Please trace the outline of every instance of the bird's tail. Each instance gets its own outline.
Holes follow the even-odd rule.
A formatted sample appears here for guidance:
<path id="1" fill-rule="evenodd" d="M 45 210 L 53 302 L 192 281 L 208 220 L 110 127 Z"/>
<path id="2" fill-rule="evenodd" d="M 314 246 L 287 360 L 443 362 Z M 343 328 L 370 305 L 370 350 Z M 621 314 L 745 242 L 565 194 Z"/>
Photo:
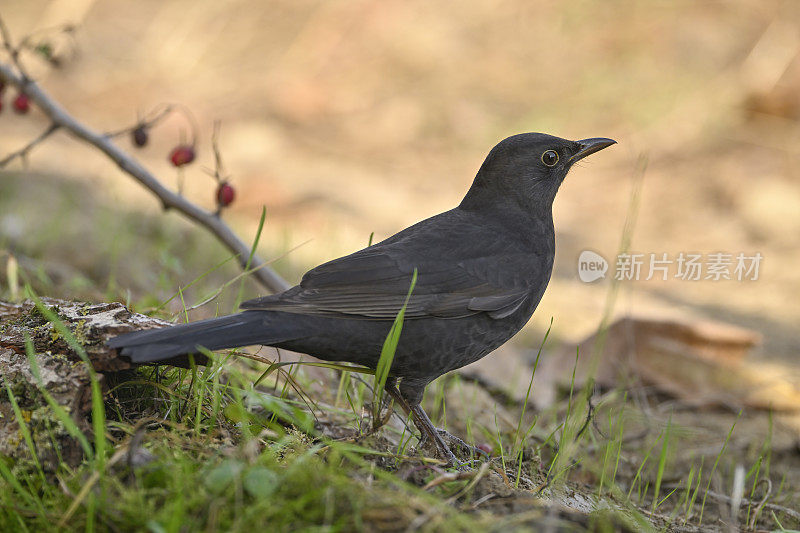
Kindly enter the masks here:
<path id="1" fill-rule="evenodd" d="M 238 314 L 159 329 L 127 333 L 108 340 L 106 345 L 120 350 L 120 354 L 127 356 L 135 363 L 150 363 L 172 359 L 184 355 L 198 352 L 198 346 L 213 350 L 260 344 L 272 344 L 291 339 L 292 335 L 271 323 L 272 314 L 259 311 L 246 311 Z"/>

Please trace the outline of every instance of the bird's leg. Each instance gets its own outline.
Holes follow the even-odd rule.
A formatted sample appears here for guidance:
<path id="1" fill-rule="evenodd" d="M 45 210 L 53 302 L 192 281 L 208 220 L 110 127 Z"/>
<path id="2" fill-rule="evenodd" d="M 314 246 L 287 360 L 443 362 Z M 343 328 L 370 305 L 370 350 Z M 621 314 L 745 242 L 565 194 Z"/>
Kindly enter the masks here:
<path id="1" fill-rule="evenodd" d="M 396 379 L 389 378 L 385 385 L 385 390 L 397 403 L 407 415 L 411 415 L 417 428 L 421 432 L 420 445 L 429 440 L 435 443 L 437 440 L 441 440 L 436 433 L 438 430 L 432 424 L 420 406 L 419 410 L 427 422 L 427 426 L 424 421 L 422 423 L 418 422 L 419 416 L 414 409 L 398 389 L 396 383 Z M 440 448 L 437 444 L 437 450 Z"/>
<path id="2" fill-rule="evenodd" d="M 410 407 L 404 397 L 400 393 L 397 387 L 397 379 L 389 376 L 384 386 L 384 391 L 390 395 L 394 401 L 398 403 L 407 415 L 410 413 Z M 375 423 L 373 429 L 376 430 L 386 424 L 390 418 L 393 411 L 390 405 L 386 415 L 382 420 L 378 421 L 380 423 Z"/>
<path id="3" fill-rule="evenodd" d="M 405 412 L 407 414 L 411 414 L 411 408 L 408 402 L 402 395 L 397 387 L 397 382 L 396 378 L 389 377 L 385 384 L 384 389 L 401 407 Z"/>
<path id="4" fill-rule="evenodd" d="M 390 377 L 385 384 L 385 390 L 398 404 L 406 413 L 411 415 L 417 428 L 421 432 L 420 446 L 427 442 L 432 442 L 440 455 L 447 460 L 449 465 L 460 467 L 468 466 L 470 462 L 462 462 L 457 459 L 448 446 L 443 437 L 456 445 L 466 453 L 474 456 L 482 455 L 488 458 L 486 452 L 470 445 L 445 430 L 436 428 L 418 401 L 414 403 L 408 401 L 398 388 L 396 379 Z"/>
<path id="5" fill-rule="evenodd" d="M 439 454 L 448 461 L 448 464 L 457 465 L 458 462 L 455 456 L 441 437 L 438 429 L 434 427 L 426 413 L 418 403 L 412 406 L 401 393 L 397 387 L 397 379 L 389 378 L 385 385 L 385 389 L 390 395 L 406 413 L 411 415 L 417 428 L 421 433 L 420 444 L 429 441 L 433 442 Z"/>
<path id="6" fill-rule="evenodd" d="M 421 443 L 428 439 L 433 442 L 438 452 L 443 458 L 447 460 L 448 465 L 457 466 L 462 466 L 448 446 L 444 441 L 441 436 L 438 429 L 433 425 L 428 416 L 422 408 L 420 404 L 410 405 L 410 410 L 416 426 L 420 431 L 422 435 Z"/>
<path id="7" fill-rule="evenodd" d="M 449 452 L 451 451 L 444 442 L 447 441 L 459 448 L 464 454 L 473 456 L 474 457 L 481 456 L 488 459 L 489 455 L 484 451 L 474 446 L 468 444 L 458 437 L 450 433 L 444 429 L 436 428 L 431 422 L 427 415 L 421 407 L 418 408 L 421 414 L 436 433 L 436 437 L 434 441 L 439 448 L 439 442 L 446 446 Z M 462 464 L 469 464 L 470 461 L 468 461 Z"/>

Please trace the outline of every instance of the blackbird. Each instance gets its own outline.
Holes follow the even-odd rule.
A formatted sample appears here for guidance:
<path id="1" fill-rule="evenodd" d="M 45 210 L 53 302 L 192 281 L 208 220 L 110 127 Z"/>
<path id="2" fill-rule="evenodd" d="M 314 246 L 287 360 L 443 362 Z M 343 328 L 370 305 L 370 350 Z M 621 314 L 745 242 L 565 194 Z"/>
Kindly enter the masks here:
<path id="1" fill-rule="evenodd" d="M 540 133 L 524 133 L 505 138 L 490 151 L 462 202 L 453 209 L 416 223 L 383 241 L 314 268 L 304 275 L 300 284 L 281 293 L 243 302 L 241 313 L 167 328 L 123 334 L 107 342 L 137 364 L 160 362 L 196 352 L 199 345 L 211 350 L 262 344 L 308 354 L 323 360 L 351 362 L 375 368 L 391 325 L 405 303 L 415 270 L 418 277 L 407 303 L 404 321 L 385 390 L 412 417 L 424 440 L 432 440 L 441 456 L 453 464 L 456 460 L 443 437 L 463 446 L 461 441 L 434 426 L 420 405 L 425 387 L 437 377 L 482 358 L 508 340 L 528 322 L 543 295 L 551 277 L 555 248 L 552 206 L 557 191 L 574 162 L 616 143 L 610 138 L 594 138 L 572 141 Z"/>

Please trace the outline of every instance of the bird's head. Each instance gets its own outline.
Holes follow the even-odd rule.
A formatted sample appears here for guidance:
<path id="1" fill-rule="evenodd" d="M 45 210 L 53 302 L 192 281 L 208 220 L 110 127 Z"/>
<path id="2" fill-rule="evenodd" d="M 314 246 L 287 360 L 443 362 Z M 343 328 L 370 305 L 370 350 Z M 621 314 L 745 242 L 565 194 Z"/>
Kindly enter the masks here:
<path id="1" fill-rule="evenodd" d="M 557 190 L 573 164 L 587 156 L 616 143 L 616 141 L 606 138 L 592 138 L 576 141 L 569 140 L 541 133 L 523 133 L 506 138 L 492 149 L 482 165 L 470 189 L 461 204 L 461 208 L 474 209 L 516 204 L 533 215 L 545 210 L 549 213 Z"/>

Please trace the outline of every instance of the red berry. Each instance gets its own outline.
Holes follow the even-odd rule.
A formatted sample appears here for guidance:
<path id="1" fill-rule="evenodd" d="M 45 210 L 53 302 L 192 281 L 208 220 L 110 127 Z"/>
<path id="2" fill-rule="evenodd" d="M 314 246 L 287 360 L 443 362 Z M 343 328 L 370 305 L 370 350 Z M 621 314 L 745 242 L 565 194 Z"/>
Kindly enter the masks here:
<path id="1" fill-rule="evenodd" d="M 222 207 L 227 207 L 234 201 L 235 197 L 235 190 L 228 182 L 224 182 L 219 185 L 216 195 L 218 205 Z"/>
<path id="2" fill-rule="evenodd" d="M 493 454 L 493 447 L 487 443 L 483 443 L 479 445 L 478 444 L 477 449 L 482 451 L 491 457 Z"/>
<path id="3" fill-rule="evenodd" d="M 187 145 L 180 145 L 172 150 L 169 158 L 173 165 L 177 167 L 180 167 L 190 163 L 195 159 L 195 152 L 193 146 Z"/>
<path id="4" fill-rule="evenodd" d="M 30 101 L 28 96 L 23 93 L 19 93 L 13 101 L 12 105 L 15 111 L 20 114 L 24 114 L 28 112 L 30 108 Z"/>
<path id="5" fill-rule="evenodd" d="M 136 146 L 141 147 L 145 146 L 148 141 L 148 131 L 144 125 L 140 125 L 133 130 L 132 135 L 133 142 Z"/>

